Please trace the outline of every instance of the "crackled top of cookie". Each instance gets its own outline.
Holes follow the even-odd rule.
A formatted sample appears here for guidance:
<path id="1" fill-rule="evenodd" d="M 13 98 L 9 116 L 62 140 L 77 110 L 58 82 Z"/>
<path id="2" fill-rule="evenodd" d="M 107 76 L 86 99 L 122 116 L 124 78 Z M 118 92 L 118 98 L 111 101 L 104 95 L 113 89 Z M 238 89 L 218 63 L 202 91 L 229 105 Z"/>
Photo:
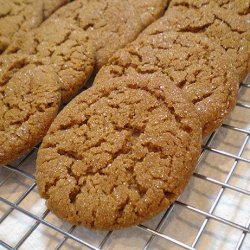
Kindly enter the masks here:
<path id="1" fill-rule="evenodd" d="M 68 22 L 73 22 L 78 25 L 81 29 L 86 31 L 95 45 L 97 52 L 97 67 L 99 68 L 108 61 L 109 57 L 118 49 L 124 46 L 131 41 L 133 41 L 142 29 L 142 25 L 141 20 L 135 8 L 126 1 L 114 0 L 80 0 L 68 4 L 57 11 L 52 17 L 63 18 L 68 19 Z"/>
<path id="2" fill-rule="evenodd" d="M 162 15 L 169 2 L 169 0 L 143 0 L 145 1 L 137 0 L 128 0 L 129 3 L 134 6 L 141 18 L 142 22 L 145 27 L 147 26 L 158 18 Z"/>
<path id="3" fill-rule="evenodd" d="M 12 37 L 18 32 L 30 30 L 32 28 L 38 26 L 42 22 L 43 18 L 43 5 L 42 0 L 0 0 L 0 7 L 1 5 L 0 12 L 0 53 L 5 50 L 11 41 Z"/>
<path id="4" fill-rule="evenodd" d="M 170 78 L 187 96 L 190 101 L 195 105 L 200 117 L 203 127 L 203 133 L 206 135 L 219 126 L 234 105 L 236 99 L 238 80 L 222 48 L 214 43 L 204 35 L 200 34 L 169 32 L 142 37 L 125 48 L 119 51 L 110 59 L 109 63 L 100 70 L 95 80 L 95 84 L 99 84 L 108 79 L 124 76 L 132 76 L 136 74 L 144 75 L 151 74 L 162 74 Z"/>
<path id="5" fill-rule="evenodd" d="M 1 5 L 0 14 L 0 53 L 4 51 L 8 46 L 11 42 L 13 38 L 23 32 L 26 32 L 40 25 L 44 19 L 48 17 L 55 11 L 60 7 L 68 2 L 68 0 L 0 0 L 0 7 Z"/>
<path id="6" fill-rule="evenodd" d="M 57 113 L 61 98 L 57 75 L 47 66 L 40 66 L 30 65 L 27 56 L 15 55 L 8 56 L 2 55 L 0 58 L 0 119 L 0 165 L 7 163 L 11 160 L 15 159 L 37 144 L 42 138 L 44 136 Z"/>
<path id="7" fill-rule="evenodd" d="M 82 93 L 66 106 L 53 123 L 39 150 L 37 162 L 36 175 L 39 192 L 47 201 L 48 207 L 58 216 L 74 224 L 82 224 L 88 227 L 98 229 L 110 229 L 119 228 L 139 223 L 153 216 L 173 202 L 183 189 L 192 172 L 199 153 L 201 138 L 201 130 L 198 117 L 192 104 L 188 102 L 183 97 L 180 90 L 172 84 L 163 83 L 166 79 L 151 77 L 144 78 L 118 79 L 93 87 Z"/>
<path id="8" fill-rule="evenodd" d="M 250 0 L 213 0 L 221 7 L 237 13 L 240 15 L 247 15 L 249 16 L 250 12 L 249 14 L 250 4 Z"/>
<path id="9" fill-rule="evenodd" d="M 44 7 L 43 12 L 44 18 L 48 18 L 52 13 L 62 6 L 68 3 L 71 0 L 43 0 L 43 9 Z"/>
<path id="10" fill-rule="evenodd" d="M 94 48 L 89 40 L 89 37 L 77 26 L 64 20 L 54 18 L 46 21 L 39 27 L 15 39 L 5 52 L 5 54 L 21 53 L 22 54 L 32 55 L 31 60 L 35 63 L 53 66 L 55 71 L 58 75 L 62 86 L 62 98 L 65 100 L 73 96 L 84 84 L 87 81 L 93 70 L 95 61 L 95 53 Z"/>
<path id="11" fill-rule="evenodd" d="M 225 4 L 219 4 L 220 1 L 210 1 L 206 0 L 202 1 L 182 0 L 171 1 L 171 6 L 166 13 L 164 17 L 161 18 L 148 27 L 141 35 L 142 36 L 170 31 L 170 30 L 174 31 L 183 32 L 202 33 L 206 35 L 218 44 L 223 47 L 232 61 L 234 66 L 237 70 L 238 74 L 240 80 L 244 79 L 248 71 L 248 64 L 250 56 L 250 37 L 249 14 L 245 11 L 245 7 L 241 7 L 239 11 L 233 10 Z M 235 1 L 236 4 L 242 1 Z"/>
<path id="12" fill-rule="evenodd" d="M 197 1 L 189 0 L 172 0 L 170 6 L 170 7 L 175 6 L 182 6 L 190 8 L 194 8 L 198 10 L 200 8 L 210 5 L 210 4 L 214 6 L 229 10 L 240 15 L 248 15 L 249 13 L 250 4 L 250 0 L 201 0 Z"/>

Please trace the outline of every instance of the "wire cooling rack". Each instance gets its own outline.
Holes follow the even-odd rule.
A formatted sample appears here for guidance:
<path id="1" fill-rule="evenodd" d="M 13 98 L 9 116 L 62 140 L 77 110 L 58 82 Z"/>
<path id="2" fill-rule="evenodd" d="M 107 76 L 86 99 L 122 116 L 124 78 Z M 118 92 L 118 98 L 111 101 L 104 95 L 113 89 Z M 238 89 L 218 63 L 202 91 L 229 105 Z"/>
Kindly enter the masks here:
<path id="1" fill-rule="evenodd" d="M 38 196 L 34 176 L 37 147 L 20 160 L 4 167 L 0 168 L 0 249 L 221 249 L 250 249 L 250 134 L 250 76 L 240 85 L 238 102 L 229 119 L 214 133 L 204 141 L 202 151 L 195 172 L 184 192 L 170 208 L 144 224 L 122 230 L 110 232 L 94 232 L 79 226 L 73 226 L 60 220 L 46 209 L 45 202 Z"/>

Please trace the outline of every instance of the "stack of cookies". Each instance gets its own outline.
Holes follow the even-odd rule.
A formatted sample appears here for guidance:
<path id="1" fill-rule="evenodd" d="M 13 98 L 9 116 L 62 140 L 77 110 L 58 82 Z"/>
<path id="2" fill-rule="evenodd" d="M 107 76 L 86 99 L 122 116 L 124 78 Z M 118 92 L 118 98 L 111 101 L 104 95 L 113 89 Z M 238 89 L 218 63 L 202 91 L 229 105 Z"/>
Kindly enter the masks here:
<path id="1" fill-rule="evenodd" d="M 36 175 L 39 192 L 47 201 L 48 208 L 58 216 L 74 224 L 81 224 L 94 229 L 117 229 L 140 223 L 152 217 L 173 203 L 183 190 L 194 170 L 200 151 L 201 139 L 219 127 L 235 105 L 239 83 L 249 71 L 250 43 L 249 9 L 250 1 L 228 0 L 172 0 L 164 16 L 157 20 L 163 13 L 168 1 L 108 0 L 76 0 L 59 9 L 38 27 L 22 34 L 18 34 L 0 57 L 0 108 L 1 124 L 0 137 L 3 146 L 0 150 L 0 164 L 6 163 L 20 155 L 39 142 L 46 133 L 38 154 Z M 98 72 L 94 80 L 94 86 L 78 95 L 56 116 L 60 103 L 70 99 L 76 94 L 94 72 Z"/>

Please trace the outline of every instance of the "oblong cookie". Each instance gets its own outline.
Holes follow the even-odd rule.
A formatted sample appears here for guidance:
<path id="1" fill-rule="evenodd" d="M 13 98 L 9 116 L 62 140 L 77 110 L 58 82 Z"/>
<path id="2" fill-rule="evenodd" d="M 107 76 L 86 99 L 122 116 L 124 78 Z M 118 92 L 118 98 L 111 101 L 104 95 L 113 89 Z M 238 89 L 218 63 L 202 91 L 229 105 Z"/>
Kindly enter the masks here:
<path id="1" fill-rule="evenodd" d="M 193 105 L 182 96 L 181 91 L 172 84 L 163 83 L 167 79 L 152 77 L 142 77 L 144 78 L 116 79 L 101 85 L 93 87 L 82 93 L 67 105 L 54 121 L 39 150 L 36 169 L 36 176 L 39 194 L 46 199 L 49 209 L 58 216 L 74 224 L 81 224 L 91 228 L 100 229 L 116 229 L 140 223 L 153 216 L 167 207 L 175 200 L 182 191 L 191 175 L 200 151 L 201 135 L 201 129 L 198 117 Z"/>
<path id="2" fill-rule="evenodd" d="M 7 54 L 19 53 L 29 55 L 33 63 L 45 65 L 49 65 L 54 68 L 55 71 L 58 75 L 61 83 L 62 97 L 63 100 L 67 100 L 76 94 L 89 78 L 94 68 L 95 60 L 95 50 L 87 34 L 84 32 L 77 26 L 63 19 L 59 19 L 53 18 L 46 21 L 39 27 L 16 38 L 4 53 Z"/>
<path id="3" fill-rule="evenodd" d="M 110 59 L 109 63 L 100 70 L 95 79 L 94 84 L 101 84 L 109 79 L 124 76 L 159 74 L 162 74 L 171 79 L 183 92 L 191 102 L 195 105 L 200 117 L 203 128 L 203 135 L 205 136 L 220 126 L 223 120 L 235 105 L 238 87 L 238 79 L 229 59 L 225 54 L 224 50 L 205 36 L 201 34 L 170 32 L 160 32 L 156 34 L 142 36 L 137 40 L 125 48 L 120 50 Z"/>
<path id="4" fill-rule="evenodd" d="M 142 36 L 170 31 L 202 33 L 211 39 L 222 47 L 228 55 L 228 56 L 233 62 L 234 68 L 236 68 L 240 80 L 244 79 L 249 71 L 248 65 L 250 60 L 250 27 L 249 23 L 250 17 L 249 11 L 250 5 L 250 1 L 238 0 L 233 1 L 215 0 L 205 0 L 201 1 L 185 0 L 173 0 L 164 17 L 161 18 L 145 29 L 141 35 Z"/>
<path id="5" fill-rule="evenodd" d="M 137 11 L 141 18 L 142 22 L 145 27 L 152 23 L 162 15 L 167 6 L 170 1 L 168 0 L 143 0 L 145 1 L 139 0 L 128 0 L 130 4 L 132 4 Z"/>
<path id="6" fill-rule="evenodd" d="M 29 60 L 25 56 L 19 55 L 14 55 L 10 56 L 1 56 L 0 61 L 0 141 L 0 166 L 16 159 L 27 151 L 33 148 L 43 137 L 46 133 L 50 125 L 57 114 L 61 99 L 60 87 L 57 75 L 53 71 L 53 69 L 47 66 L 39 66 L 28 64 Z"/>
<path id="7" fill-rule="evenodd" d="M 92 41 L 95 45 L 96 51 L 97 69 L 104 65 L 116 50 L 124 46 L 128 43 L 134 40 L 143 28 L 140 17 L 134 7 L 126 1 L 116 0 L 81 0 L 72 2 L 61 8 L 56 12 L 54 13 L 52 17 L 65 19 L 69 22 L 73 23 L 79 26 L 82 30 L 87 32 Z"/>

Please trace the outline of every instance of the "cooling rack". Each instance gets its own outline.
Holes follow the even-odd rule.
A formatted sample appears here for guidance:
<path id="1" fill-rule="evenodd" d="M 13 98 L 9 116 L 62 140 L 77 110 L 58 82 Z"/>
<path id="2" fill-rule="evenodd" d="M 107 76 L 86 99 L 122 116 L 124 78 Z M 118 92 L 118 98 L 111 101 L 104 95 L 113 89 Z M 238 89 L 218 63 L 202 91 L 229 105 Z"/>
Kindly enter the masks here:
<path id="1" fill-rule="evenodd" d="M 94 232 L 79 226 L 73 226 L 60 220 L 46 209 L 45 202 L 38 196 L 34 176 L 35 160 L 38 147 L 36 147 L 22 159 L 4 167 L 0 168 L 0 249 L 218 249 L 222 250 L 237 249 L 250 249 L 250 120 L 250 74 L 240 86 L 238 102 L 231 115 L 219 129 L 204 140 L 201 154 L 195 171 L 189 183 L 184 192 L 174 204 L 165 211 L 144 224 L 122 230 L 106 232 Z"/>

